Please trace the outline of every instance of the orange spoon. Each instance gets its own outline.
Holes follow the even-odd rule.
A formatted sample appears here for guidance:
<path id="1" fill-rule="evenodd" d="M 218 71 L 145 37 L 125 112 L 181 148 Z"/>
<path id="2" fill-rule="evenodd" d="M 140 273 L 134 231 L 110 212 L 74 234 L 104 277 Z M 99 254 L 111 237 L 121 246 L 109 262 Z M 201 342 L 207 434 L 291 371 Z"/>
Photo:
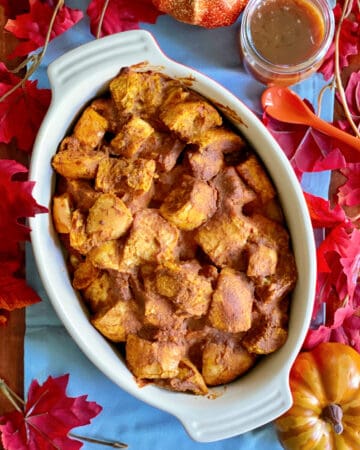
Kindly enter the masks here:
<path id="1" fill-rule="evenodd" d="M 310 126 L 328 135 L 344 142 L 358 151 L 360 151 L 360 139 L 345 132 L 339 129 L 327 122 L 321 119 L 312 112 L 298 95 L 289 89 L 284 87 L 271 87 L 266 89 L 262 95 L 261 100 L 263 108 L 269 115 L 278 120 L 283 122 L 306 125 Z"/>

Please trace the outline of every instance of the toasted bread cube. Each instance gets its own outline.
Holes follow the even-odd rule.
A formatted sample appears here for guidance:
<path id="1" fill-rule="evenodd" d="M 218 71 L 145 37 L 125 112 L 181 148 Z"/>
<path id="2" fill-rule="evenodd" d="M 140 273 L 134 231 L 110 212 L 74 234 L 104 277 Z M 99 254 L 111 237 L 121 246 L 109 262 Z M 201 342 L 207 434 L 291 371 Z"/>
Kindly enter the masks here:
<path id="1" fill-rule="evenodd" d="M 85 289 L 83 291 L 84 300 L 88 303 L 91 313 L 96 313 L 101 310 L 104 310 L 115 304 L 118 300 L 129 301 L 133 298 L 129 285 L 129 275 L 120 272 L 108 271 L 104 271 Z"/>
<path id="2" fill-rule="evenodd" d="M 214 128 L 210 128 L 203 133 L 196 136 L 194 142 L 198 147 L 198 149 L 201 153 L 205 150 L 216 150 L 222 153 L 226 154 L 231 153 L 242 150 L 245 146 L 244 140 L 237 134 L 227 128 L 223 127 L 218 127 Z"/>
<path id="3" fill-rule="evenodd" d="M 281 224 L 285 224 L 284 215 L 280 203 L 277 197 L 273 198 L 264 204 L 258 201 L 256 198 L 252 201 L 245 205 L 244 212 L 249 216 L 254 216 L 258 214 Z"/>
<path id="4" fill-rule="evenodd" d="M 100 193 L 95 191 L 95 189 L 91 186 L 91 182 L 87 180 L 75 179 L 66 179 L 66 190 L 70 195 L 76 209 L 79 209 L 84 212 L 89 210 L 93 205 L 100 194 Z"/>
<path id="5" fill-rule="evenodd" d="M 278 260 L 275 273 L 267 277 L 259 277 L 255 280 L 256 286 L 256 295 L 264 302 L 271 302 L 277 299 L 282 299 L 294 288 L 297 278 L 297 270 L 294 256 L 289 249 L 282 249 L 278 253 Z"/>
<path id="6" fill-rule="evenodd" d="M 122 159 L 117 159 L 107 157 L 109 158 L 104 159 L 99 166 L 96 176 L 95 183 L 95 189 L 100 192 L 107 193 L 114 193 L 118 195 L 123 195 L 126 190 L 126 181 L 124 178 L 124 163 Z"/>
<path id="7" fill-rule="evenodd" d="M 216 214 L 196 231 L 195 236 L 195 241 L 201 246 L 203 250 L 217 266 L 222 267 L 229 266 L 238 270 L 242 270 L 244 263 L 244 258 L 243 251 L 254 226 L 247 217 L 238 215 L 232 215 L 226 212 L 220 212 Z"/>
<path id="8" fill-rule="evenodd" d="M 184 102 L 194 97 L 194 93 L 187 89 L 179 82 L 176 82 L 169 85 L 165 93 L 163 98 L 162 107 L 169 107 L 170 105 L 174 105 L 179 103 Z"/>
<path id="9" fill-rule="evenodd" d="M 214 386 L 231 382 L 249 370 L 254 365 L 256 357 L 252 355 L 245 349 L 239 345 L 233 343 L 219 342 L 208 342 L 204 348 L 202 359 L 202 375 L 205 381 L 208 386 Z"/>
<path id="10" fill-rule="evenodd" d="M 122 270 L 126 272 L 130 270 L 135 266 L 149 262 L 158 263 L 174 259 L 174 250 L 176 246 L 179 232 L 175 226 L 163 219 L 157 211 L 153 209 L 146 209 L 135 213 L 134 220 L 129 235 L 124 246 L 121 258 L 121 264 Z"/>
<path id="11" fill-rule="evenodd" d="M 114 240 L 119 238 L 126 233 L 132 222 L 132 217 L 131 213 L 122 200 L 115 195 L 110 193 L 106 193 L 99 196 L 93 206 L 90 208 L 86 225 L 86 232 L 91 238 L 94 244 L 97 244 L 109 240 Z"/>
<path id="12" fill-rule="evenodd" d="M 94 149 L 99 145 L 104 135 L 108 128 L 108 121 L 90 106 L 84 110 L 84 111 L 74 127 L 74 137 L 78 139 L 84 146 Z"/>
<path id="13" fill-rule="evenodd" d="M 174 326 L 174 322 L 176 318 L 174 308 L 170 301 L 152 292 L 145 291 L 144 296 L 144 324 L 160 328 L 170 328 Z"/>
<path id="14" fill-rule="evenodd" d="M 108 124 L 108 131 L 112 133 L 116 133 L 118 129 L 120 120 L 118 112 L 114 102 L 111 98 L 104 98 L 100 97 L 92 101 L 90 106 L 98 113 L 107 120 Z"/>
<path id="15" fill-rule="evenodd" d="M 120 300 L 108 308 L 101 309 L 91 318 L 91 322 L 100 333 L 108 339 L 114 342 L 125 342 L 129 334 L 136 333 L 141 327 L 141 323 L 138 317 L 137 305 L 134 301 L 128 300 L 129 301 Z"/>
<path id="16" fill-rule="evenodd" d="M 272 327 L 276 327 L 287 328 L 289 320 L 289 309 L 290 299 L 288 295 L 284 298 L 275 298 L 271 301 L 265 302 L 260 299 L 255 301 L 252 316 L 252 322 L 255 328 L 260 321 L 268 321 Z"/>
<path id="17" fill-rule="evenodd" d="M 138 191 L 134 191 L 130 190 L 122 196 L 122 200 L 131 212 L 133 214 L 148 207 L 148 206 L 152 199 L 154 194 L 154 183 L 151 187 L 147 192 Z"/>
<path id="18" fill-rule="evenodd" d="M 253 233 L 251 239 L 254 243 L 262 243 L 266 245 L 271 248 L 274 248 L 278 250 L 287 249 L 289 246 L 289 233 L 283 225 L 260 214 L 255 214 L 251 216 L 251 220 L 254 225 Z"/>
<path id="19" fill-rule="evenodd" d="M 142 147 L 146 141 L 152 134 L 154 131 L 153 127 L 147 122 L 138 117 L 132 117 L 121 129 L 111 141 L 111 153 L 114 154 L 130 158 L 136 156 L 140 152 Z"/>
<path id="20" fill-rule="evenodd" d="M 170 130 L 176 133 L 179 137 L 187 142 L 194 142 L 197 136 L 214 127 L 222 125 L 222 119 L 218 111 L 206 101 L 201 99 L 197 100 L 194 99 L 179 103 L 171 103 L 163 107 L 160 116 L 161 119 Z"/>
<path id="21" fill-rule="evenodd" d="M 204 180 L 209 180 L 218 174 L 224 165 L 224 154 L 228 153 L 239 152 L 245 145 L 245 143 L 240 136 L 224 127 L 218 127 L 216 128 L 212 128 L 195 137 L 194 141 L 195 145 L 195 149 L 187 152 L 187 161 L 191 168 L 193 174 L 196 178 L 200 178 Z"/>
<path id="22" fill-rule="evenodd" d="M 141 92 L 143 76 L 140 72 L 133 71 L 128 68 L 121 70 L 120 74 L 111 81 L 109 87 L 111 95 L 119 111 L 123 111 L 125 113 L 135 113 L 139 107 L 137 102 L 142 99 L 142 94 Z"/>
<path id="23" fill-rule="evenodd" d="M 277 260 L 277 250 L 266 245 L 260 244 L 259 245 L 251 246 L 247 270 L 246 272 L 249 277 L 266 277 L 274 274 L 276 270 Z"/>
<path id="24" fill-rule="evenodd" d="M 252 201 L 256 198 L 256 194 L 244 183 L 237 173 L 234 167 L 224 167 L 212 181 L 213 185 L 218 190 L 218 206 L 224 210 L 241 212 L 243 205 Z"/>
<path id="25" fill-rule="evenodd" d="M 172 190 L 165 199 L 160 208 L 160 212 L 162 216 L 182 230 L 192 230 L 198 227 L 211 217 L 214 213 L 216 209 L 216 204 L 217 194 L 216 190 L 205 182 L 186 175 L 184 175 L 178 187 Z"/>
<path id="26" fill-rule="evenodd" d="M 70 246 L 84 256 L 91 249 L 93 245 L 89 236 L 86 232 L 86 218 L 85 214 L 78 210 L 75 210 L 72 215 L 71 227 L 69 235 L 70 235 Z"/>
<path id="27" fill-rule="evenodd" d="M 110 294 L 111 290 L 111 277 L 107 272 L 103 272 L 103 273 L 92 281 L 83 291 L 83 296 L 91 312 L 94 313 L 108 307 L 115 302 Z"/>
<path id="28" fill-rule="evenodd" d="M 152 188 L 156 165 L 155 161 L 138 158 L 134 160 L 123 158 L 117 159 L 109 158 L 104 160 L 100 163 L 95 182 L 95 186 L 96 190 L 104 192 L 112 192 L 121 195 L 134 191 L 141 193 L 147 192 Z"/>
<path id="29" fill-rule="evenodd" d="M 246 331 L 251 327 L 252 311 L 254 296 L 254 287 L 243 273 L 235 271 L 229 268 L 224 268 L 221 272 L 218 278 L 216 288 L 213 294 L 208 316 L 209 322 L 213 327 L 225 332 L 236 333 Z"/>
<path id="30" fill-rule="evenodd" d="M 171 342 L 152 342 L 141 338 L 133 334 L 129 334 L 126 344 L 126 361 L 128 366 L 134 375 L 139 379 L 171 378 L 177 375 L 179 371 L 178 366 L 181 359 L 184 353 L 184 346 Z"/>
<path id="31" fill-rule="evenodd" d="M 159 73 L 141 72 L 137 72 L 130 68 L 124 68 L 117 77 L 112 80 L 109 87 L 113 99 L 119 111 L 124 114 L 133 115 L 139 115 L 149 117 L 155 113 L 162 102 L 164 93 L 168 85 L 175 82 L 167 77 Z"/>
<path id="32" fill-rule="evenodd" d="M 209 148 L 202 151 L 196 150 L 188 150 L 186 153 L 186 161 L 190 168 L 192 174 L 195 178 L 200 179 L 206 181 L 210 180 L 217 175 L 224 165 L 224 160 L 222 152 L 215 149 Z"/>
<path id="33" fill-rule="evenodd" d="M 262 203 L 265 203 L 275 197 L 276 192 L 270 179 L 264 168 L 255 155 L 250 155 L 245 161 L 237 165 L 236 168 L 239 174 L 244 180 L 259 196 Z"/>
<path id="34" fill-rule="evenodd" d="M 117 270 L 118 272 L 121 268 L 120 262 L 120 258 L 122 247 L 122 243 L 118 240 L 108 240 L 93 248 L 87 253 L 87 259 L 96 267 L 100 269 Z"/>
<path id="35" fill-rule="evenodd" d="M 151 160 L 147 160 L 139 158 L 134 161 L 132 166 L 130 166 L 129 171 L 126 176 L 126 183 L 129 188 L 135 191 L 147 192 L 151 189 L 155 173 L 156 165 L 155 161 Z"/>
<path id="36" fill-rule="evenodd" d="M 59 147 L 58 152 L 67 151 L 72 151 L 76 152 L 83 148 L 83 147 L 80 142 L 74 135 L 70 135 L 65 137 L 64 138 L 60 143 Z"/>
<path id="37" fill-rule="evenodd" d="M 79 264 L 77 266 L 74 272 L 72 283 L 73 287 L 80 290 L 87 288 L 100 274 L 100 270 L 92 264 L 92 263 L 88 258 Z"/>
<path id="38" fill-rule="evenodd" d="M 184 261 L 194 259 L 196 258 L 196 253 L 198 249 L 198 245 L 194 238 L 195 231 L 184 231 L 180 230 L 178 242 L 175 251 L 175 255 L 177 260 Z"/>
<path id="39" fill-rule="evenodd" d="M 52 160 L 52 166 L 57 173 L 67 178 L 74 179 L 80 178 L 81 179 L 91 179 L 95 178 L 100 161 L 107 157 L 105 152 L 82 148 L 78 150 L 72 150 L 72 149 L 60 151 L 56 153 Z"/>
<path id="40" fill-rule="evenodd" d="M 203 378 L 201 374 L 194 364 L 187 358 L 183 358 L 179 363 L 177 376 L 172 378 L 161 380 L 157 380 L 156 383 L 162 387 L 171 389 L 171 390 L 179 392 L 190 392 L 196 395 L 205 395 L 208 393 L 208 389 Z"/>
<path id="41" fill-rule="evenodd" d="M 156 292 L 160 295 L 168 299 L 181 311 L 193 316 L 200 316 L 207 313 L 213 290 L 211 280 L 200 274 L 201 266 L 196 262 L 185 262 L 180 264 L 172 263 L 165 264 L 156 268 L 154 275 L 154 281 Z"/>
<path id="42" fill-rule="evenodd" d="M 159 173 L 158 177 L 154 181 L 154 191 L 153 200 L 160 204 L 163 202 L 166 197 L 172 190 L 174 188 L 178 185 L 179 180 L 181 180 L 184 174 L 189 174 L 184 169 L 183 165 L 176 165 L 171 171 Z"/>
<path id="43" fill-rule="evenodd" d="M 142 320 L 147 330 L 158 330 L 161 334 L 165 329 L 165 333 L 172 332 L 181 328 L 184 318 L 177 314 L 173 305 L 169 300 L 157 294 L 157 293 L 154 287 L 154 283 L 149 281 L 150 274 L 153 274 L 155 267 L 153 264 L 145 264 L 140 267 L 140 274 L 141 282 L 138 276 L 131 276 L 131 287 L 135 297 L 142 306 L 143 316 Z"/>
<path id="44" fill-rule="evenodd" d="M 280 326 L 273 326 L 269 317 L 263 317 L 261 321 L 260 321 L 247 332 L 242 341 L 243 346 L 251 353 L 263 355 L 272 353 L 284 345 L 288 335 L 288 330 Z"/>
<path id="45" fill-rule="evenodd" d="M 71 227 L 71 223 L 72 207 L 69 193 L 65 193 L 58 196 L 54 196 L 53 199 L 52 215 L 55 228 L 58 233 L 70 233 Z"/>
<path id="46" fill-rule="evenodd" d="M 146 141 L 142 147 L 141 150 L 140 156 L 146 159 L 152 159 L 156 161 L 157 172 L 168 172 L 175 167 L 177 160 L 185 146 L 185 143 L 172 134 L 158 131 L 155 131 Z"/>

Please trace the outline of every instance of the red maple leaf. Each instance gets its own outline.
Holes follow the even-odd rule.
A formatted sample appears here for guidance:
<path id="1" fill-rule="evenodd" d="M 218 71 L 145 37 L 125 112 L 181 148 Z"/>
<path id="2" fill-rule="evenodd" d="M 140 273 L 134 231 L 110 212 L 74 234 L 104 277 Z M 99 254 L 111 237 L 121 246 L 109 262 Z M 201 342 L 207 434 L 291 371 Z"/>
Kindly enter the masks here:
<path id="1" fill-rule="evenodd" d="M 2 442 L 5 450 L 79 450 L 82 446 L 81 442 L 70 438 L 68 434 L 71 429 L 87 424 L 102 411 L 102 407 L 94 402 L 89 402 L 86 395 L 77 397 L 68 397 L 65 392 L 70 375 L 65 375 L 55 378 L 49 376 L 42 386 L 34 379 L 31 384 L 28 393 L 28 399 L 25 405 L 24 412 L 15 411 L 0 417 L 0 430 L 2 434 Z"/>
<path id="2" fill-rule="evenodd" d="M 360 306 L 354 313 L 350 315 L 345 317 L 343 321 L 341 326 L 332 328 L 329 340 L 338 342 L 346 344 L 351 346 L 355 349 L 360 353 Z M 360 296 L 360 292 L 358 295 Z"/>
<path id="3" fill-rule="evenodd" d="M 338 192 L 337 196 L 340 205 L 345 206 L 360 206 L 360 163 L 356 164 L 348 164 L 346 168 L 342 168 L 340 171 L 347 179 L 345 183 L 338 188 Z"/>
<path id="4" fill-rule="evenodd" d="M 22 40 L 16 47 L 10 57 L 20 56 L 24 56 L 44 45 L 48 31 L 50 22 L 54 11 L 54 2 L 50 1 L 33 0 L 29 0 L 29 12 L 24 14 L 18 15 L 14 20 L 10 19 L 6 22 L 5 29 L 13 34 L 18 38 Z M 57 15 L 50 36 L 50 40 L 61 34 L 70 28 L 80 20 L 83 16 L 83 12 L 80 10 L 73 9 L 66 6 L 62 6 Z"/>
<path id="5" fill-rule="evenodd" d="M 318 290 L 325 299 L 332 290 L 335 290 L 341 302 L 345 301 L 351 304 L 355 291 L 360 271 L 360 230 L 356 228 L 350 223 L 345 223 L 339 225 L 332 229 L 318 249 L 317 257 L 318 261 L 318 273 L 326 276 Z"/>
<path id="6" fill-rule="evenodd" d="M 16 253 L 15 249 L 12 253 L 0 253 L 0 325 L 6 325 L 7 322 L 8 312 L 34 304 L 41 300 L 37 293 L 29 286 L 28 286 L 24 277 L 17 275 L 22 266 L 22 259 L 20 252 Z"/>
<path id="7" fill-rule="evenodd" d="M 29 229 L 26 225 L 24 220 L 28 217 L 32 217 L 38 213 L 46 212 L 47 208 L 38 205 L 32 196 L 32 190 L 35 182 L 14 180 L 16 176 L 27 174 L 27 168 L 15 161 L 11 160 L 0 160 L 0 195 L 1 196 L 0 209 L 0 323 L 5 325 L 7 317 L 4 313 L 12 310 L 30 305 L 40 301 L 39 296 L 26 283 L 25 279 L 21 276 L 18 273 L 23 264 L 21 253 L 19 250 L 19 242 L 24 241 L 29 239 Z"/>
<path id="8" fill-rule="evenodd" d="M 151 0 L 110 0 L 102 24 L 100 37 L 123 31 L 135 29 L 139 29 L 139 22 L 155 23 L 159 15 L 163 15 L 153 4 Z M 87 13 L 90 19 L 90 26 L 92 34 L 96 36 L 101 15 L 105 0 L 91 0 L 91 1 L 87 9 Z"/>
<path id="9" fill-rule="evenodd" d="M 335 205 L 333 209 L 331 209 L 329 201 L 317 196 L 304 192 L 305 197 L 309 211 L 313 227 L 316 228 L 330 228 L 342 223 L 346 220 L 346 216 L 344 211 L 340 205 Z"/>
<path id="10" fill-rule="evenodd" d="M 318 269 L 317 289 L 313 317 L 317 316 L 322 303 L 326 304 L 326 322 L 317 329 L 310 329 L 304 344 L 304 348 L 309 349 L 322 342 L 331 341 L 345 342 L 360 350 L 360 337 L 359 328 L 356 328 L 360 317 L 360 289 L 359 285 L 360 261 L 360 230 L 349 224 L 343 224 L 335 227 L 327 236 L 318 249 L 317 253 Z"/>
<path id="11" fill-rule="evenodd" d="M 349 58 L 353 55 L 359 54 L 359 23 L 345 18 L 342 24 L 339 39 L 339 62 L 340 70 L 349 65 Z M 325 80 L 329 80 L 334 75 L 335 65 L 335 43 L 333 42 L 330 47 L 321 66 L 317 71 L 322 73 Z M 337 27 L 342 13 L 342 7 L 338 2 L 333 10 L 335 18 L 336 25 Z"/>
<path id="12" fill-rule="evenodd" d="M 14 245 L 21 241 L 29 240 L 29 228 L 22 220 L 28 217 L 34 217 L 34 214 L 48 212 L 47 208 L 40 205 L 36 202 L 32 196 L 32 191 L 35 183 L 31 181 L 14 181 L 13 176 L 20 173 L 26 174 L 28 169 L 14 160 L 0 160 L 0 193 L 1 197 L 0 208 L 0 215 L 1 219 L 0 226 L 0 248 L 1 252 L 6 252 L 13 251 Z"/>
<path id="13" fill-rule="evenodd" d="M 338 142 L 326 135 L 310 127 L 302 125 L 292 124 L 281 122 L 271 117 L 265 112 L 263 115 L 263 122 L 267 128 L 279 144 L 291 163 L 299 180 L 304 172 L 312 172 L 338 169 L 346 166 L 347 161 L 355 161 L 360 160 L 360 154 L 358 154 L 344 144 Z M 305 100 L 309 107 L 313 109 L 310 103 Z"/>
<path id="14" fill-rule="evenodd" d="M 4 99 L 0 104 L 0 142 L 9 143 L 14 138 L 16 138 L 18 148 L 25 151 L 31 151 L 38 130 L 50 103 L 51 94 L 49 89 L 37 89 L 37 81 L 30 81 L 26 80 L 22 85 Z M 19 83 L 22 80 L 9 72 L 4 64 L 0 62 L 0 97 Z"/>
<path id="15" fill-rule="evenodd" d="M 307 334 L 303 347 L 304 350 L 309 350 L 315 347 L 322 342 L 340 342 L 351 346 L 360 353 L 360 307 L 356 310 L 348 308 L 340 308 L 335 312 L 333 324 L 327 325 L 321 325 L 318 329 L 314 330 L 310 329 Z"/>

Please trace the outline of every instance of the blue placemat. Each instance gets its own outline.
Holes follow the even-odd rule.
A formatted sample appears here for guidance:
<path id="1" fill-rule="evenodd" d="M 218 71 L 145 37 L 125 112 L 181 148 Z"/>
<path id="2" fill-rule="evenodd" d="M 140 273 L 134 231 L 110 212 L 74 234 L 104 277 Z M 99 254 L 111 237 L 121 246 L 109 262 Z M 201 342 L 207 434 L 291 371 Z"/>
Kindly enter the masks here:
<path id="1" fill-rule="evenodd" d="M 25 388 L 26 392 L 32 379 L 37 379 L 41 383 L 50 375 L 55 377 L 70 372 L 68 392 L 71 397 L 88 393 L 89 399 L 102 405 L 103 410 L 90 426 L 81 428 L 81 434 L 101 438 L 124 441 L 134 450 L 167 450 L 171 448 L 191 450 L 203 449 L 210 450 L 277 450 L 281 449 L 271 424 L 237 437 L 212 443 L 203 444 L 195 442 L 190 439 L 177 419 L 132 397 L 108 380 L 83 354 L 60 323 L 46 295 L 36 269 L 30 244 L 27 249 L 27 279 L 30 285 L 36 289 L 43 301 L 26 309 L 25 360 Z M 168 16 L 161 16 L 155 25 L 141 24 L 141 27 L 153 33 L 164 53 L 175 60 L 197 69 L 218 81 L 231 91 L 256 113 L 262 113 L 259 100 L 264 87 L 243 71 L 238 51 L 238 39 L 239 21 L 230 27 L 208 30 L 180 23 Z M 35 75 L 40 87 L 49 87 L 46 70 L 48 64 L 68 50 L 94 39 L 90 33 L 87 17 L 70 30 L 50 43 L 47 54 L 40 68 Z M 329 179 L 329 173 L 305 175 L 303 183 L 305 190 L 326 198 Z M 315 75 L 295 87 L 298 93 L 316 104 L 318 94 L 323 84 L 321 76 Z M 332 93 L 327 93 L 324 100 L 324 119 L 331 119 L 333 111 Z M 85 10 L 88 2 L 84 0 L 67 1 L 67 5 Z M 84 444 L 84 450 L 105 448 L 96 444 Z"/>

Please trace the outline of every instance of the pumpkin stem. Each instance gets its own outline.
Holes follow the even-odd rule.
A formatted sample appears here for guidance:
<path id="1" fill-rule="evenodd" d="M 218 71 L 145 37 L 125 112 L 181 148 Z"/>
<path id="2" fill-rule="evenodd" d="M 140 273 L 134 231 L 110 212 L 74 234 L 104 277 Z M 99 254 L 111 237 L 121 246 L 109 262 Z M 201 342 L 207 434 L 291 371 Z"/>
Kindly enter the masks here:
<path id="1" fill-rule="evenodd" d="M 330 423 L 333 427 L 336 434 L 340 434 L 343 432 L 344 428 L 342 423 L 343 413 L 341 406 L 337 404 L 333 403 L 328 405 L 322 410 L 322 419 Z"/>

